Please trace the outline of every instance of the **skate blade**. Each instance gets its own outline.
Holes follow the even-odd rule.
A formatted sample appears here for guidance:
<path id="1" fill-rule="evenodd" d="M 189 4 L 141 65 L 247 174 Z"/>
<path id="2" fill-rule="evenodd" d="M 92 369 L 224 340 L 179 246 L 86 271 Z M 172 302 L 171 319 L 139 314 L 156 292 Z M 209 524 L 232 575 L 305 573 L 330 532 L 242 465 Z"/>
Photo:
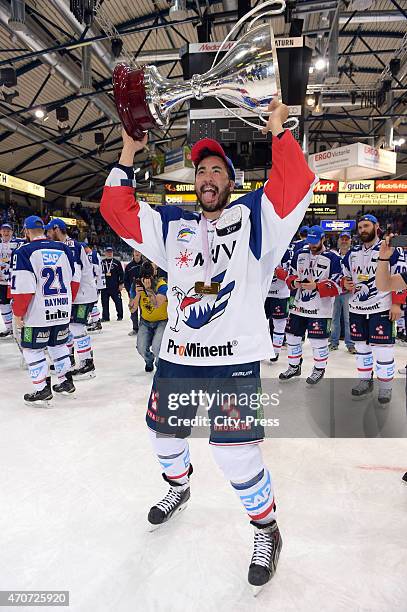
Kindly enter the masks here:
<path id="1" fill-rule="evenodd" d="M 96 377 L 96 373 L 94 372 L 90 372 L 82 375 L 77 375 L 73 376 L 73 379 L 76 381 L 91 379 L 95 378 Z"/>
<path id="2" fill-rule="evenodd" d="M 64 391 L 62 392 L 58 392 L 54 390 L 55 396 L 56 397 L 63 397 L 61 396 L 68 397 L 74 399 L 76 399 L 75 391 L 69 392 Z"/>
<path id="3" fill-rule="evenodd" d="M 175 513 L 173 514 L 169 520 L 159 524 L 153 524 L 148 522 L 148 530 L 150 533 L 156 531 L 156 530 L 165 526 L 177 519 L 177 518 L 183 510 L 185 510 L 188 505 L 187 501 L 186 503 L 179 507 Z"/>
<path id="4" fill-rule="evenodd" d="M 287 379 L 278 379 L 279 383 L 283 383 L 284 384 L 289 383 L 295 380 L 300 380 L 300 375 Z"/>
<path id="5" fill-rule="evenodd" d="M 252 585 L 250 585 L 252 590 L 252 593 L 254 597 L 257 597 L 264 588 L 265 585 L 258 586 Z"/>
<path id="6" fill-rule="evenodd" d="M 41 400 L 33 402 L 30 402 L 26 400 L 24 400 L 24 404 L 31 407 L 42 408 L 48 409 L 49 408 L 53 408 L 54 406 L 52 398 L 51 400 Z"/>

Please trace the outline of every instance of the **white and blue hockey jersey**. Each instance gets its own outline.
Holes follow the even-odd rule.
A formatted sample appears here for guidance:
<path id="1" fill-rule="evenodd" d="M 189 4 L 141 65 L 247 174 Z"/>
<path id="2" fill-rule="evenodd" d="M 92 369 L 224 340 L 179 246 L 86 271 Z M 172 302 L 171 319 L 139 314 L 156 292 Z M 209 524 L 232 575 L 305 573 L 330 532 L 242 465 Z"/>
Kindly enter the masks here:
<path id="1" fill-rule="evenodd" d="M 24 327 L 49 327 L 69 323 L 71 315 L 72 301 L 72 283 L 78 282 L 78 278 L 75 274 L 74 260 L 70 249 L 61 242 L 51 241 L 45 238 L 40 238 L 23 245 L 13 253 L 13 258 L 11 276 L 11 293 L 13 300 L 13 313 L 18 316 L 24 316 Z"/>
<path id="2" fill-rule="evenodd" d="M 291 259 L 293 255 L 291 250 L 287 249 L 280 263 L 276 268 L 269 289 L 268 293 L 268 297 L 271 297 L 279 299 L 284 299 L 290 297 L 290 291 L 288 287 L 285 279 L 287 278 L 289 272 Z"/>
<path id="3" fill-rule="evenodd" d="M 79 242 L 71 238 L 67 237 L 64 244 L 65 244 L 70 248 L 73 255 L 76 269 L 80 279 L 80 283 L 79 290 L 73 304 L 90 304 L 96 302 L 98 298 L 93 267 L 86 252 L 85 247 Z"/>
<path id="4" fill-rule="evenodd" d="M 26 242 L 24 239 L 12 237 L 9 241 L 0 240 L 0 285 L 8 285 L 10 281 L 10 270 L 12 258 L 13 251 Z"/>
<path id="5" fill-rule="evenodd" d="M 136 201 L 134 195 L 135 182 L 133 168 L 118 165 L 112 170 L 107 180 L 101 204 L 101 213 L 114 230 L 131 246 L 168 273 L 168 321 L 161 344 L 160 357 L 165 360 L 186 365 L 223 365 L 245 363 L 269 358 L 273 350 L 263 306 L 275 267 L 280 261 L 310 202 L 316 177 L 308 167 L 301 149 L 290 132 L 286 131 L 281 138 L 273 138 L 273 166 L 264 188 L 248 194 L 228 205 L 221 213 L 215 223 L 209 223 L 204 215 L 173 206 L 161 206 L 154 211 L 148 204 Z M 206 270 L 211 283 L 220 283 L 220 291 L 215 295 L 201 294 L 195 283 L 204 282 Z M 207 231 L 214 228 L 213 240 L 205 257 L 206 244 L 212 240 Z"/>
<path id="6" fill-rule="evenodd" d="M 105 275 L 103 270 L 102 261 L 100 256 L 96 249 L 90 250 L 89 251 L 89 247 L 85 247 L 88 257 L 93 269 L 93 272 L 96 285 L 96 288 L 98 291 L 106 288 L 106 280 Z"/>
<path id="7" fill-rule="evenodd" d="M 349 308 L 350 312 L 363 314 L 369 314 L 386 311 L 391 308 L 393 301 L 398 301 L 393 298 L 392 292 L 382 292 L 377 290 L 375 278 L 381 240 L 379 239 L 371 246 L 367 249 L 364 244 L 355 246 L 351 248 L 342 260 L 343 274 L 352 280 L 355 285 L 355 289 L 351 294 L 349 302 Z M 391 274 L 396 274 L 400 267 L 404 266 L 404 254 L 396 248 L 390 258 L 390 270 Z"/>
<path id="8" fill-rule="evenodd" d="M 331 318 L 332 316 L 334 298 L 341 293 L 340 283 L 342 276 L 340 257 L 331 251 L 324 250 L 314 256 L 309 249 L 303 249 L 295 253 L 291 262 L 290 273 L 287 279 L 287 283 L 290 288 L 294 288 L 293 284 L 294 280 L 316 282 L 316 289 L 310 289 L 297 288 L 290 312 L 307 318 Z"/>

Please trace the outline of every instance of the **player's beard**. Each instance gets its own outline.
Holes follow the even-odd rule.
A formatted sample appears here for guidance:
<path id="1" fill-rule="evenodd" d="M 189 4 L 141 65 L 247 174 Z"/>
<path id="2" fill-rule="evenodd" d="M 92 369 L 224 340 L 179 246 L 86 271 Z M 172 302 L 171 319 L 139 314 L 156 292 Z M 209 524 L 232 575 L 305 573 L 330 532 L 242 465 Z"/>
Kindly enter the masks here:
<path id="1" fill-rule="evenodd" d="M 376 236 L 376 230 L 374 229 L 373 228 L 371 232 L 365 232 L 365 231 L 359 234 L 361 241 L 365 243 L 373 242 L 375 240 Z"/>
<path id="2" fill-rule="evenodd" d="M 208 212 L 214 212 L 222 210 L 227 206 L 230 194 L 230 190 L 229 186 L 225 186 L 223 190 L 219 191 L 218 187 L 214 185 L 209 186 L 214 189 L 218 197 L 217 198 L 214 203 L 210 203 L 204 202 L 199 192 L 196 189 L 196 195 L 200 205 L 203 211 Z M 201 193 L 204 188 L 210 185 L 204 185 L 201 188 Z"/>
<path id="3" fill-rule="evenodd" d="M 310 250 L 313 255 L 319 254 L 322 251 L 323 245 L 324 244 L 320 243 L 317 245 L 310 245 Z"/>

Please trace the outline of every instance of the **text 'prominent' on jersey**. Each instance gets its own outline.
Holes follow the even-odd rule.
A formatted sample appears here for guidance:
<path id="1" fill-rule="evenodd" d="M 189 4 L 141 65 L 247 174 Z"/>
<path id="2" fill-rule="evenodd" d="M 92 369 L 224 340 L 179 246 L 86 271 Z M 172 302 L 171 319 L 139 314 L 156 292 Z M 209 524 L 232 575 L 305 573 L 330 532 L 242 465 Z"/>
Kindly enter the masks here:
<path id="1" fill-rule="evenodd" d="M 128 244 L 168 272 L 168 321 L 161 346 L 160 357 L 167 361 L 189 365 L 217 365 L 245 363 L 268 358 L 273 352 L 263 305 L 269 289 L 275 266 L 279 263 L 303 217 L 312 196 L 315 175 L 309 170 L 299 145 L 287 130 L 280 138 L 273 138 L 273 166 L 264 188 L 243 196 L 224 209 L 215 223 L 209 223 L 201 214 L 188 212 L 174 206 L 162 206 L 154 211 L 148 204 L 135 201 L 134 194 L 133 168 L 118 165 L 111 172 L 107 180 L 101 205 L 101 213 L 109 224 Z M 195 284 L 204 281 L 207 267 L 211 268 L 211 281 L 220 283 L 220 290 L 217 295 L 204 295 L 196 291 Z M 210 246 L 206 262 L 204 253 L 208 241 Z"/>
<path id="2" fill-rule="evenodd" d="M 292 280 L 295 278 L 302 282 L 312 282 L 316 283 L 316 287 L 311 289 L 299 288 L 296 291 L 295 297 L 290 310 L 295 314 L 311 318 L 331 318 L 332 316 L 334 298 L 341 293 L 340 284 L 342 276 L 340 257 L 331 251 L 324 250 L 315 255 L 307 248 L 296 252 L 292 260 L 290 272 Z"/>
<path id="3" fill-rule="evenodd" d="M 343 272 L 346 277 L 351 278 L 355 285 L 355 288 L 351 295 L 349 302 L 349 308 L 350 312 L 365 314 L 371 314 L 377 312 L 382 312 L 390 309 L 393 301 L 391 292 L 386 292 L 378 291 L 376 284 L 376 278 L 377 260 L 379 256 L 380 245 L 381 241 L 378 239 L 373 245 L 367 248 L 363 245 L 353 246 L 344 257 L 342 261 Z M 390 258 L 390 270 L 391 274 L 396 274 L 404 262 L 404 255 L 396 248 Z"/>

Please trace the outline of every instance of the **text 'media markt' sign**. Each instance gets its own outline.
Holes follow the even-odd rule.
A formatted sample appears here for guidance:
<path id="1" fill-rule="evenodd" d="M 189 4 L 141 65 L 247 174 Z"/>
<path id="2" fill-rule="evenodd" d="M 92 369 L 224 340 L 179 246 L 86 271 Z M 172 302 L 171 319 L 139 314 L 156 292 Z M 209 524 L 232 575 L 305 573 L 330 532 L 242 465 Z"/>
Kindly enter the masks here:
<path id="1" fill-rule="evenodd" d="M 375 185 L 376 192 L 399 193 L 407 193 L 407 180 L 376 180 Z"/>
<path id="2" fill-rule="evenodd" d="M 45 188 L 41 185 L 36 184 L 17 177 L 16 177 L 0 172 L 0 186 L 6 187 L 12 189 L 40 197 L 45 197 Z"/>
<path id="3" fill-rule="evenodd" d="M 318 182 L 314 187 L 314 192 L 317 193 L 336 193 L 338 190 L 338 181 L 332 180 L 326 180 L 322 179 L 318 181 Z"/>

